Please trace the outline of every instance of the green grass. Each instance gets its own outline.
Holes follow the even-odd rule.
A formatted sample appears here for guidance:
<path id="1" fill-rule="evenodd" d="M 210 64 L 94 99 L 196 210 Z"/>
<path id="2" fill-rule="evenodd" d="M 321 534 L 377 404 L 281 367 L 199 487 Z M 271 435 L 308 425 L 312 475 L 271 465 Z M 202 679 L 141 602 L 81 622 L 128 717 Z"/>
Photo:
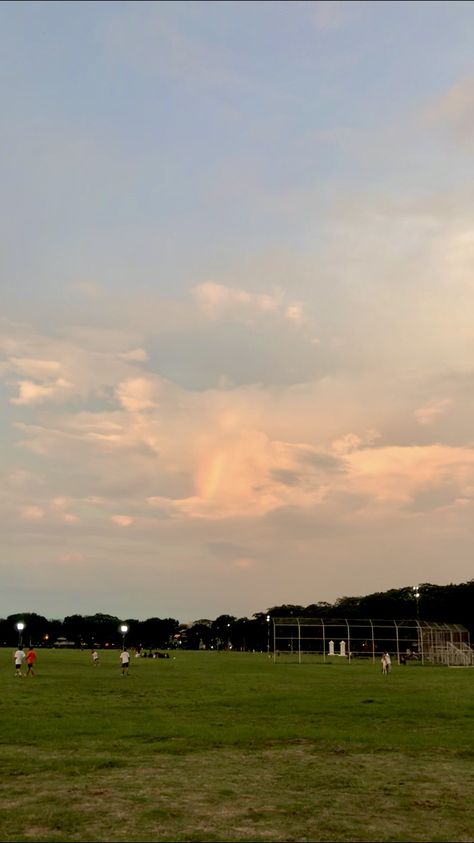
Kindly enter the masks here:
<path id="1" fill-rule="evenodd" d="M 389 678 L 381 675 L 378 664 L 367 662 L 315 664 L 276 663 L 261 654 L 183 652 L 168 660 L 132 659 L 130 677 L 121 677 L 117 651 L 102 653 L 100 668 L 92 667 L 89 652 L 38 651 L 37 677 L 16 679 L 9 650 L 0 650 L 0 841 L 434 841 L 474 841 L 474 670 L 395 665 Z"/>

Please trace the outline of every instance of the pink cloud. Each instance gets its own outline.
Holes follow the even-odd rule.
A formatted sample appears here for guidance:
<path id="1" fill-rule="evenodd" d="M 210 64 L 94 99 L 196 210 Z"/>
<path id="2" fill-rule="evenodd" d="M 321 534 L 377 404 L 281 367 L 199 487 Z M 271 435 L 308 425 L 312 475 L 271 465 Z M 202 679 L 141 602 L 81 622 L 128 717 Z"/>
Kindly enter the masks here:
<path id="1" fill-rule="evenodd" d="M 40 507 L 35 505 L 23 507 L 21 511 L 21 516 L 23 520 L 30 521 L 38 521 L 44 518 L 45 514 L 44 509 Z"/>
<path id="2" fill-rule="evenodd" d="M 125 515 L 115 515 L 111 517 L 111 521 L 115 524 L 122 527 L 127 527 L 133 524 L 134 520 L 132 517 Z"/>
<path id="3" fill-rule="evenodd" d="M 414 414 L 418 423 L 423 426 L 429 426 L 435 423 L 435 422 L 439 417 L 444 415 L 452 404 L 452 400 L 448 398 L 438 399 L 439 400 L 434 399 L 427 404 L 417 409 Z"/>

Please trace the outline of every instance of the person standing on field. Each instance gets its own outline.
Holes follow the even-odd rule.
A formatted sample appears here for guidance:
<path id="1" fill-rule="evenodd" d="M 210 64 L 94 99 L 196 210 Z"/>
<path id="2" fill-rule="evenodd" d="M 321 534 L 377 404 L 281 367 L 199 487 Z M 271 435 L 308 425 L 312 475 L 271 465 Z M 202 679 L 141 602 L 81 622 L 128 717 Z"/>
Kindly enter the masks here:
<path id="1" fill-rule="evenodd" d="M 130 656 L 127 650 L 125 649 L 120 653 L 120 658 L 122 669 L 122 675 L 129 675 L 129 670 Z"/>
<path id="2" fill-rule="evenodd" d="M 36 662 L 37 656 L 35 651 L 33 647 L 29 647 L 28 653 L 26 655 L 26 659 L 27 669 L 26 676 L 34 676 L 35 674 L 34 667 Z"/>
<path id="3" fill-rule="evenodd" d="M 21 677 L 23 676 L 22 667 L 24 661 L 26 656 L 24 651 L 20 645 L 15 652 L 13 657 L 15 664 L 15 675 Z"/>
<path id="4" fill-rule="evenodd" d="M 384 652 L 382 655 L 381 661 L 382 669 L 382 673 L 386 675 L 390 672 L 391 666 L 391 660 L 390 656 L 388 652 Z"/>
<path id="5" fill-rule="evenodd" d="M 99 655 L 97 651 L 98 650 L 94 650 L 91 655 L 92 661 L 94 666 L 98 666 L 99 664 Z"/>

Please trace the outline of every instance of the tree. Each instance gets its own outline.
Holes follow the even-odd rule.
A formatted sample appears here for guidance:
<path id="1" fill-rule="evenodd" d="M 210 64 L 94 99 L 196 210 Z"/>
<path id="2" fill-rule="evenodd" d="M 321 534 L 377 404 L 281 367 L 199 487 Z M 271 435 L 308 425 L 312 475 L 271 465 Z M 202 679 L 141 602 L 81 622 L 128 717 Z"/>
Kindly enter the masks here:
<path id="1" fill-rule="evenodd" d="M 20 621 L 25 622 L 25 628 L 22 635 L 24 645 L 29 644 L 37 646 L 42 643 L 44 634 L 47 634 L 48 622 L 46 618 L 33 612 L 33 613 L 25 612 L 27 613 L 16 613 L 7 617 L 4 628 L 6 637 L 7 645 L 12 645 L 18 643 L 18 632 L 16 628 L 16 623 Z"/>
<path id="2" fill-rule="evenodd" d="M 195 650 L 199 649 L 200 642 L 208 649 L 210 648 L 212 643 L 214 640 L 211 628 L 206 624 L 195 622 L 187 628 L 182 639 L 183 647 L 186 649 L 191 649 Z"/>
<path id="3" fill-rule="evenodd" d="M 304 607 L 300 605 L 294 604 L 282 604 L 282 605 L 273 607 L 267 610 L 267 614 L 269 614 L 273 617 L 301 617 L 304 612 Z"/>
<path id="4" fill-rule="evenodd" d="M 211 629 L 214 642 L 214 646 L 218 649 L 223 649 L 233 644 L 232 638 L 233 632 L 233 626 L 236 620 L 235 616 L 224 614 L 217 617 L 211 624 Z"/>
<path id="5" fill-rule="evenodd" d="M 141 637 L 140 643 L 145 647 L 150 648 L 155 648 L 159 647 L 164 648 L 170 646 L 172 636 L 178 631 L 179 623 L 175 618 L 167 618 L 163 619 L 157 618 L 150 618 L 141 623 L 139 632 Z"/>
<path id="6" fill-rule="evenodd" d="M 323 617 L 321 618 L 329 617 L 333 611 L 333 605 L 327 602 L 319 602 L 308 605 L 304 610 L 302 616 L 310 618 L 319 617 Z"/>
<path id="7" fill-rule="evenodd" d="M 84 617 L 84 632 L 80 641 L 75 643 L 83 643 L 89 646 L 96 644 L 103 646 L 118 646 L 121 642 L 121 635 L 119 628 L 121 622 L 118 617 L 102 613 L 97 613 L 94 615 Z"/>
<path id="8" fill-rule="evenodd" d="M 88 629 L 86 620 L 82 615 L 74 614 L 66 617 L 65 616 L 62 627 L 62 635 L 69 641 L 71 641 L 80 646 L 81 641 L 89 639 L 92 633 L 88 633 Z M 93 644 L 92 640 L 87 643 Z"/>

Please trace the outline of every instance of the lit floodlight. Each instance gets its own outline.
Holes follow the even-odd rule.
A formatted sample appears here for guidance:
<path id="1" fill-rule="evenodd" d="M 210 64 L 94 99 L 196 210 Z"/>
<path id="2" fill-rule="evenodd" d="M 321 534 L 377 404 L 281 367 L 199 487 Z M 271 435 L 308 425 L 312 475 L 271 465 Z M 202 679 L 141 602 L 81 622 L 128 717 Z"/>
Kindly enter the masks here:
<path id="1" fill-rule="evenodd" d="M 125 650 L 125 639 L 129 628 L 127 624 L 122 624 L 119 626 L 119 630 L 122 636 L 122 650 Z"/>
<path id="2" fill-rule="evenodd" d="M 417 621 L 419 621 L 419 614 L 420 596 L 420 592 L 419 587 L 420 586 L 416 585 L 412 587 L 413 595 L 416 601 L 416 609 Z"/>
<path id="3" fill-rule="evenodd" d="M 22 621 L 18 621 L 15 625 L 16 628 L 18 633 L 18 648 L 20 649 L 22 646 L 22 633 L 25 628 L 26 624 Z"/>

